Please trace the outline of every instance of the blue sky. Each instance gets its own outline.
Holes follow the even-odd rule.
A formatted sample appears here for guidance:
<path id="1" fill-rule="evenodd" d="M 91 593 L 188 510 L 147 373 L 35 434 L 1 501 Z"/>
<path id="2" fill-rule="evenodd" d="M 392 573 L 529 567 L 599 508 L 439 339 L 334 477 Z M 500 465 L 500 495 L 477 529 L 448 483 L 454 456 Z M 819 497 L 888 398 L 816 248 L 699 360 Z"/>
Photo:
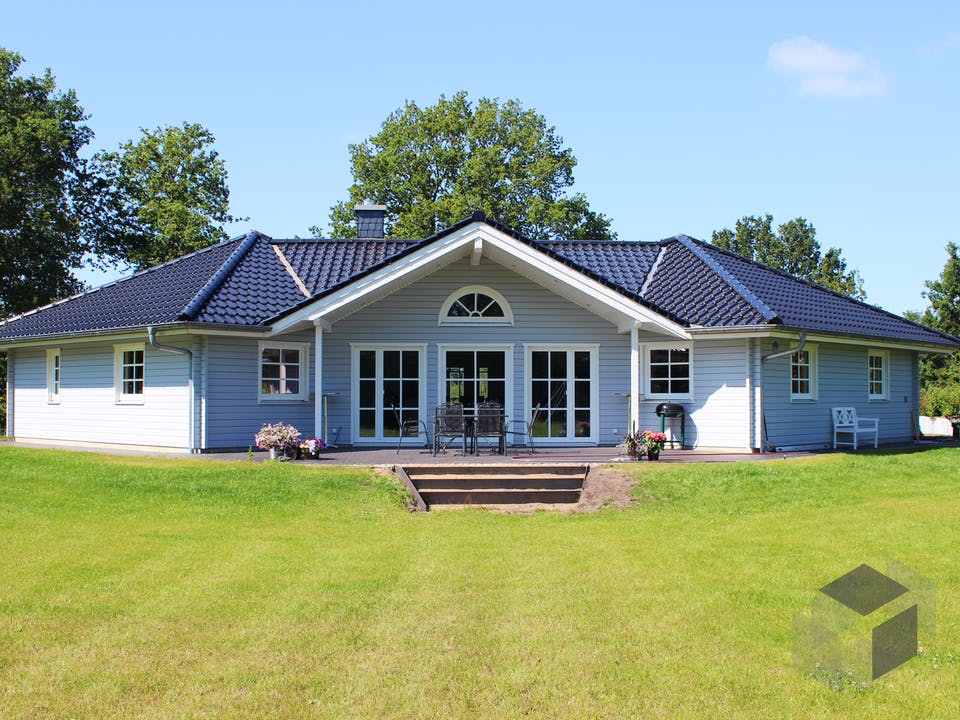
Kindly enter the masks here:
<path id="1" fill-rule="evenodd" d="M 923 281 L 937 277 L 946 259 L 945 244 L 958 239 L 955 213 L 960 165 L 957 125 L 960 66 L 960 3 L 736 3 L 486 2 L 481 4 L 370 2 L 354 3 L 152 3 L 4 3 L 0 45 L 24 54 L 27 73 L 51 67 L 61 88 L 74 88 L 97 136 L 92 149 L 113 148 L 146 128 L 197 121 L 212 131 L 228 168 L 232 212 L 250 219 L 229 229 L 234 235 L 252 227 L 274 237 L 305 235 L 310 224 L 326 225 L 330 206 L 345 197 L 350 178 L 347 145 L 374 134 L 385 117 L 409 99 L 424 105 L 464 88 L 473 97 L 517 98 L 546 117 L 578 158 L 575 190 L 586 193 L 593 208 L 611 217 L 621 240 L 655 240 L 681 233 L 708 240 L 711 232 L 747 214 L 771 213 L 778 223 L 800 215 L 815 224 L 822 247 L 837 246 L 864 278 L 869 301 L 895 312 L 923 308 Z"/>

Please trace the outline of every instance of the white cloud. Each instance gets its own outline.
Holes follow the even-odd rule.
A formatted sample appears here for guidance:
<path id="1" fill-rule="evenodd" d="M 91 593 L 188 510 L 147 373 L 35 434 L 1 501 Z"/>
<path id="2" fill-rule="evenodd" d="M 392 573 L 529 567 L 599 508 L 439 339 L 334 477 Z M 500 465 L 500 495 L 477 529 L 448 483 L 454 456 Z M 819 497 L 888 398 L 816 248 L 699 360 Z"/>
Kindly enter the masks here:
<path id="1" fill-rule="evenodd" d="M 884 95 L 886 91 L 886 81 L 879 69 L 865 54 L 849 50 L 839 50 L 805 36 L 775 42 L 770 48 L 767 58 L 771 68 L 780 74 L 797 78 L 801 94 L 823 97 L 838 97 L 849 98 Z"/>

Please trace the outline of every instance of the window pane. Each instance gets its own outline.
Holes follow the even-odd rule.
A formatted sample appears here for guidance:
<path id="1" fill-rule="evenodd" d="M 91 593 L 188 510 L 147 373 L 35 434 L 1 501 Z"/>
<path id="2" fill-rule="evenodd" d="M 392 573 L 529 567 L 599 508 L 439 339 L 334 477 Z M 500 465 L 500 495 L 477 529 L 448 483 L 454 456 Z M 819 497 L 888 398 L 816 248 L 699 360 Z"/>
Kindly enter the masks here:
<path id="1" fill-rule="evenodd" d="M 383 437 L 398 437 L 400 433 L 400 428 L 397 414 L 391 409 L 385 407 L 383 414 Z"/>
<path id="2" fill-rule="evenodd" d="M 286 378 L 291 379 L 298 379 L 300 375 L 299 374 L 300 369 L 299 365 L 285 365 L 285 374 Z"/>
<path id="3" fill-rule="evenodd" d="M 403 351 L 402 356 L 402 367 L 403 377 L 408 378 L 419 378 L 419 351 Z"/>
<path id="4" fill-rule="evenodd" d="M 533 425 L 532 433 L 534 437 L 547 437 L 548 425 L 545 412 L 539 416 L 537 422 Z"/>
<path id="5" fill-rule="evenodd" d="M 501 403 L 500 404 L 505 405 L 505 382 L 501 380 L 499 381 L 489 381 L 487 384 L 487 393 L 484 399 L 484 401 Z"/>
<path id="6" fill-rule="evenodd" d="M 266 364 L 262 366 L 261 374 L 263 379 L 279 379 L 280 375 L 280 365 Z"/>
<path id="7" fill-rule="evenodd" d="M 563 351 L 554 351 L 550 353 L 550 366 L 551 378 L 567 378 L 567 353 Z"/>
<path id="8" fill-rule="evenodd" d="M 674 349 L 670 351 L 670 363 L 689 363 L 689 350 L 685 349 Z"/>
<path id="9" fill-rule="evenodd" d="M 590 437 L 590 410 L 579 410 L 575 412 L 575 437 Z"/>
<path id="10" fill-rule="evenodd" d="M 590 379 L 590 352 L 578 351 L 574 353 L 574 361 L 575 369 L 574 376 L 578 379 Z"/>
<path id="11" fill-rule="evenodd" d="M 478 367 L 487 369 L 489 378 L 505 378 L 505 353 L 497 351 L 481 351 L 477 353 L 477 365 Z"/>
<path id="12" fill-rule="evenodd" d="M 279 380 L 263 380 L 261 388 L 261 393 L 265 395 L 274 394 L 279 394 L 280 390 L 279 385 Z M 125 388 L 124 392 L 127 392 Z"/>
<path id="13" fill-rule="evenodd" d="M 262 361 L 265 362 L 279 363 L 281 358 L 279 349 L 271 348 L 264 348 L 262 352 Z M 126 360 L 126 352 L 125 354 L 125 362 Z"/>
<path id="14" fill-rule="evenodd" d="M 448 317 L 468 317 L 470 313 L 468 309 L 457 299 L 451 306 L 448 312 Z"/>
<path id="15" fill-rule="evenodd" d="M 590 406 L 590 381 L 575 381 L 575 406 L 579 408 L 586 408 Z"/>
<path id="16" fill-rule="evenodd" d="M 469 293 L 462 296 L 459 300 L 460 304 L 471 314 L 476 308 L 476 298 L 474 293 Z"/>
<path id="17" fill-rule="evenodd" d="M 650 351 L 650 363 L 667 363 L 669 360 L 669 350 L 655 349 Z"/>
<path id="18" fill-rule="evenodd" d="M 359 352 L 359 365 L 360 377 L 367 378 L 371 378 L 375 377 L 376 371 L 376 351 L 369 350 L 365 350 Z"/>
<path id="19" fill-rule="evenodd" d="M 375 416 L 376 414 L 374 410 L 361 410 L 359 414 L 360 426 L 360 431 L 359 433 L 361 437 L 375 437 L 376 433 L 376 425 Z"/>
<path id="20" fill-rule="evenodd" d="M 651 365 L 650 370 L 650 374 L 651 378 L 665 378 L 669 377 L 669 365 Z"/>
<path id="21" fill-rule="evenodd" d="M 400 407 L 400 380 L 383 380 L 383 407 L 385 410 L 395 406 Z"/>
<path id="22" fill-rule="evenodd" d="M 376 380 L 362 380 L 359 384 L 359 399 L 360 407 L 371 408 L 375 406 L 376 386 Z"/>
<path id="23" fill-rule="evenodd" d="M 133 382 L 133 394 L 139 395 L 143 393 L 143 380 L 138 380 Z"/>
<path id="24" fill-rule="evenodd" d="M 446 363 L 448 369 L 458 369 L 460 373 L 452 376 L 454 377 L 474 377 L 474 353 L 465 351 L 452 351 L 446 353 Z M 447 377 L 451 377 L 449 373 Z"/>
<path id="25" fill-rule="evenodd" d="M 689 378 L 689 365 L 685 364 L 676 364 L 671 366 L 671 377 L 676 378 Z"/>
<path id="26" fill-rule="evenodd" d="M 549 386 L 547 381 L 535 381 L 531 383 L 532 393 L 532 402 L 534 406 L 539 405 L 543 407 L 547 405 L 549 397 Z"/>
<path id="27" fill-rule="evenodd" d="M 401 389 L 402 389 L 401 399 L 403 407 L 417 407 L 419 404 L 419 382 L 416 380 L 403 380 Z"/>
<path id="28" fill-rule="evenodd" d="M 282 362 L 285 364 L 297 364 L 300 362 L 299 358 L 300 354 L 299 350 L 293 349 L 284 349 L 281 354 Z"/>
<path id="29" fill-rule="evenodd" d="M 400 351 L 383 351 L 383 378 L 400 378 Z"/>
<path id="30" fill-rule="evenodd" d="M 405 422 L 418 422 L 419 418 L 419 411 L 416 409 L 405 409 L 401 414 L 402 420 Z"/>
<path id="31" fill-rule="evenodd" d="M 684 394 L 689 393 L 689 380 L 672 380 L 672 392 L 678 394 Z"/>
<path id="32" fill-rule="evenodd" d="M 533 351 L 531 358 L 531 370 L 533 378 L 542 379 L 547 377 L 547 369 L 548 353 L 544 351 Z"/>
<path id="33" fill-rule="evenodd" d="M 667 394 L 669 388 L 667 380 L 651 380 L 650 385 L 650 392 L 654 393 Z"/>
<path id="34" fill-rule="evenodd" d="M 566 418 L 567 414 L 565 410 L 555 410 L 550 413 L 551 418 L 550 429 L 550 437 L 565 437 L 567 434 Z"/>
<path id="35" fill-rule="evenodd" d="M 295 380 L 287 380 L 283 385 L 283 390 L 285 394 L 298 394 L 300 391 L 300 385 L 299 381 Z"/>
<path id="36" fill-rule="evenodd" d="M 551 381 L 551 395 L 550 402 L 552 407 L 562 407 L 566 406 L 567 390 L 567 385 L 566 381 Z"/>

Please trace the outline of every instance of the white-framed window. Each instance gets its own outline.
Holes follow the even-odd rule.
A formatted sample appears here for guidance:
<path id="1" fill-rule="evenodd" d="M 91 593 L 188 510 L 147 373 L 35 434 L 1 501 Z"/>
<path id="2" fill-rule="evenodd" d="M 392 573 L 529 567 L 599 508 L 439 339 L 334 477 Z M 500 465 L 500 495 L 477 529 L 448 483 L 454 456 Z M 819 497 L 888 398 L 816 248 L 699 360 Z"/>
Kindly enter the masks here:
<path id="1" fill-rule="evenodd" d="M 59 404 L 61 399 L 61 388 L 62 356 L 60 348 L 55 348 L 46 350 L 47 386 L 47 391 L 48 403 L 53 404 Z"/>
<path id="2" fill-rule="evenodd" d="M 260 401 L 303 401 L 308 399 L 309 381 L 309 345 L 305 343 L 297 343 L 262 341 L 258 344 L 259 354 L 258 392 Z"/>
<path id="3" fill-rule="evenodd" d="M 509 304 L 501 294 L 489 287 L 477 285 L 461 287 L 448 297 L 441 306 L 439 321 L 441 325 L 480 324 L 513 325 L 512 311 Z"/>
<path id="4" fill-rule="evenodd" d="M 144 344 L 114 345 L 115 361 L 115 386 L 116 400 L 119 403 L 140 404 L 144 403 L 145 373 L 145 351 Z"/>
<path id="5" fill-rule="evenodd" d="M 525 345 L 526 406 L 529 413 L 539 404 L 541 411 L 540 419 L 533 429 L 534 436 L 538 438 L 569 441 L 579 440 L 596 442 L 598 438 L 599 406 L 598 345 L 565 344 L 561 346 L 541 345 Z"/>
<path id="6" fill-rule="evenodd" d="M 889 351 L 870 349 L 867 356 L 867 370 L 868 400 L 886 400 L 889 396 Z"/>
<path id="7" fill-rule="evenodd" d="M 790 400 L 812 400 L 817 398 L 817 350 L 815 346 L 807 345 L 804 349 L 794 353 L 790 357 Z"/>
<path id="8" fill-rule="evenodd" d="M 354 442 L 397 442 L 403 422 L 430 422 L 425 414 L 426 394 L 426 345 L 382 344 L 352 344 L 352 397 Z M 410 443 L 423 442 L 420 437 L 410 437 Z"/>
<path id="9" fill-rule="evenodd" d="M 692 343 L 651 343 L 645 346 L 645 383 L 644 394 L 648 399 L 692 399 L 693 361 Z"/>

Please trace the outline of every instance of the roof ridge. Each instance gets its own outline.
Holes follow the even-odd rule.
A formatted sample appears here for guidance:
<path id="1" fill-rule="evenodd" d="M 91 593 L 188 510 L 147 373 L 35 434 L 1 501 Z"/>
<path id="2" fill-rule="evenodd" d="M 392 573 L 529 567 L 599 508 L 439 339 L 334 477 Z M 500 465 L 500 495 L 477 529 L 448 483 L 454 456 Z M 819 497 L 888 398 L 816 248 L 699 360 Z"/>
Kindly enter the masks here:
<path id="1" fill-rule="evenodd" d="M 729 286 L 769 322 L 777 319 L 778 315 L 720 263 L 709 255 L 697 240 L 682 234 L 676 236 L 675 240 L 695 255 L 712 270 Z"/>
<path id="2" fill-rule="evenodd" d="M 205 304 L 233 271 L 241 260 L 255 243 L 262 237 L 266 237 L 254 229 L 248 233 L 241 244 L 235 249 L 217 271 L 209 279 L 188 304 L 184 307 L 177 320 L 193 320 Z"/>
<path id="3" fill-rule="evenodd" d="M 638 293 L 640 297 L 644 298 L 657 272 L 665 254 L 665 248 L 661 243 L 655 259 L 652 264 L 645 280 Z"/>

